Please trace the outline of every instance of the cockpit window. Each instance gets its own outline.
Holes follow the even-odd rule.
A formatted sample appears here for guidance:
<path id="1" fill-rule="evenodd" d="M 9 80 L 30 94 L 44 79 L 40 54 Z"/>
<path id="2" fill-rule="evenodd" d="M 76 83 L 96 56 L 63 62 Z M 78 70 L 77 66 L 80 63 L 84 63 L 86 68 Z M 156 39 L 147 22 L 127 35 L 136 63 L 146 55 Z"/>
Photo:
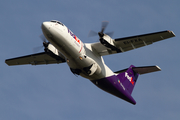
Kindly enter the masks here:
<path id="1" fill-rule="evenodd" d="M 64 24 L 58 21 L 54 20 L 50 21 L 56 23 L 57 23 L 63 26 L 64 26 Z"/>

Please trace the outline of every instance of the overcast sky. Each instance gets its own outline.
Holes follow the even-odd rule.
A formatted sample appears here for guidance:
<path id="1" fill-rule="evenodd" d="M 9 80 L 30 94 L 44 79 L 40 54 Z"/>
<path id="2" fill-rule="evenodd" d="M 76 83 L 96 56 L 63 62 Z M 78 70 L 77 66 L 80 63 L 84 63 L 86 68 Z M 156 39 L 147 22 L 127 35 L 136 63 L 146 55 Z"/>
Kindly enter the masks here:
<path id="1" fill-rule="evenodd" d="M 33 0 L 0 0 L 0 37 L 1 41 L 0 48 L 1 60 L 0 65 L 1 69 L 0 76 L 0 120 L 89 120 L 145 120 L 167 120 L 171 119 L 175 120 L 180 119 L 180 80 L 179 76 L 180 62 L 180 52 L 179 47 L 180 43 L 180 39 L 179 35 L 180 31 L 180 13 L 179 0 L 121 0 L 91 0 L 87 1 L 83 0 L 45 0 L 41 1 Z M 39 37 L 42 33 L 41 28 L 42 21 L 58 20 L 65 24 L 70 29 L 85 43 L 97 42 L 99 37 L 88 38 L 89 30 L 100 31 L 101 26 L 101 22 L 105 20 L 110 22 L 105 32 L 115 31 L 113 38 L 118 38 L 166 30 L 172 30 L 176 35 L 176 37 L 155 43 L 151 45 L 124 53 L 107 56 L 104 57 L 105 63 L 114 71 L 127 68 L 132 64 L 136 66 L 141 66 L 158 65 L 163 70 L 160 72 L 152 73 L 140 76 L 134 90 L 132 95 L 137 103 L 135 106 L 122 100 L 99 89 L 88 80 L 84 78 L 75 76 L 71 73 L 67 64 L 61 64 L 34 66 L 29 65 L 21 66 L 7 66 L 4 61 L 9 58 L 17 57 L 32 54 L 35 47 L 42 46 L 42 42 Z M 38 53 L 43 51 L 42 48 Z"/>

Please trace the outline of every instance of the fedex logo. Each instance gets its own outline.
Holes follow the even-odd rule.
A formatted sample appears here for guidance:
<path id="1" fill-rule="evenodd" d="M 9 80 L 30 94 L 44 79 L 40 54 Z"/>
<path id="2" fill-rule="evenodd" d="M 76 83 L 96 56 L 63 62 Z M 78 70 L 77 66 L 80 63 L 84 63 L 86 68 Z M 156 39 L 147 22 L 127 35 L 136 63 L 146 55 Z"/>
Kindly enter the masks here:
<path id="1" fill-rule="evenodd" d="M 132 84 L 133 86 L 134 84 L 133 78 L 129 76 L 127 72 L 125 72 L 125 76 Z"/>
<path id="2" fill-rule="evenodd" d="M 68 33 L 80 44 L 80 40 L 75 36 L 77 35 L 74 35 L 72 31 L 68 29 Z"/>

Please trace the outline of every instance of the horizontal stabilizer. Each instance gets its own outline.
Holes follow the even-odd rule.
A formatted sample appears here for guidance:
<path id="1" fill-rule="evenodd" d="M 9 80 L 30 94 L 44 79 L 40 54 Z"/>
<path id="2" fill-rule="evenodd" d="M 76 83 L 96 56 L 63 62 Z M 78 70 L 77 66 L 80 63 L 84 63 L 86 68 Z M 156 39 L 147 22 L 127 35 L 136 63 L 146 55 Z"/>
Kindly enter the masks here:
<path id="1" fill-rule="evenodd" d="M 148 66 L 144 67 L 134 67 L 133 69 L 136 73 L 140 74 L 144 74 L 158 71 L 161 71 L 160 67 L 156 66 Z"/>
<path id="2" fill-rule="evenodd" d="M 134 69 L 132 70 L 141 75 L 142 74 L 151 73 L 152 72 L 161 71 L 160 67 L 156 66 L 145 66 L 143 67 L 135 67 L 131 68 Z M 119 71 L 113 72 L 118 74 L 126 71 L 129 69 L 124 69 Z"/>

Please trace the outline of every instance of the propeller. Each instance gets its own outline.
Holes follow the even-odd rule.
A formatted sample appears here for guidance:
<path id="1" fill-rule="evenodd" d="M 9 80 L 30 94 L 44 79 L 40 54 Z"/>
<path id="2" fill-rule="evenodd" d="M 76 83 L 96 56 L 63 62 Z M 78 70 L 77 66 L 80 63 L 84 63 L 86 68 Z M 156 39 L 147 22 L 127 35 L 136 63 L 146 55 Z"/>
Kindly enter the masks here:
<path id="1" fill-rule="evenodd" d="M 101 35 L 103 38 L 104 32 L 106 28 L 109 23 L 108 21 L 103 21 L 102 23 L 101 32 L 98 32 L 98 34 L 101 38 Z"/>
<path id="2" fill-rule="evenodd" d="M 88 37 L 91 37 L 99 35 L 100 39 L 101 38 L 105 35 L 104 34 L 104 32 L 107 27 L 109 23 L 108 21 L 104 21 L 102 22 L 101 31 L 97 33 L 97 32 L 91 30 L 88 35 Z M 112 37 L 114 33 L 115 32 L 107 32 L 109 33 L 105 33 L 106 34 Z"/>
<path id="3" fill-rule="evenodd" d="M 39 36 L 41 39 L 43 43 L 43 44 L 44 45 L 33 48 L 33 53 L 35 53 L 39 51 L 44 47 L 46 49 L 50 43 L 51 42 L 48 42 L 43 34 Z"/>
<path id="4" fill-rule="evenodd" d="M 50 42 L 48 42 L 43 34 L 41 35 L 40 36 L 40 37 L 43 42 L 43 45 L 46 49 L 47 48 Z"/>

